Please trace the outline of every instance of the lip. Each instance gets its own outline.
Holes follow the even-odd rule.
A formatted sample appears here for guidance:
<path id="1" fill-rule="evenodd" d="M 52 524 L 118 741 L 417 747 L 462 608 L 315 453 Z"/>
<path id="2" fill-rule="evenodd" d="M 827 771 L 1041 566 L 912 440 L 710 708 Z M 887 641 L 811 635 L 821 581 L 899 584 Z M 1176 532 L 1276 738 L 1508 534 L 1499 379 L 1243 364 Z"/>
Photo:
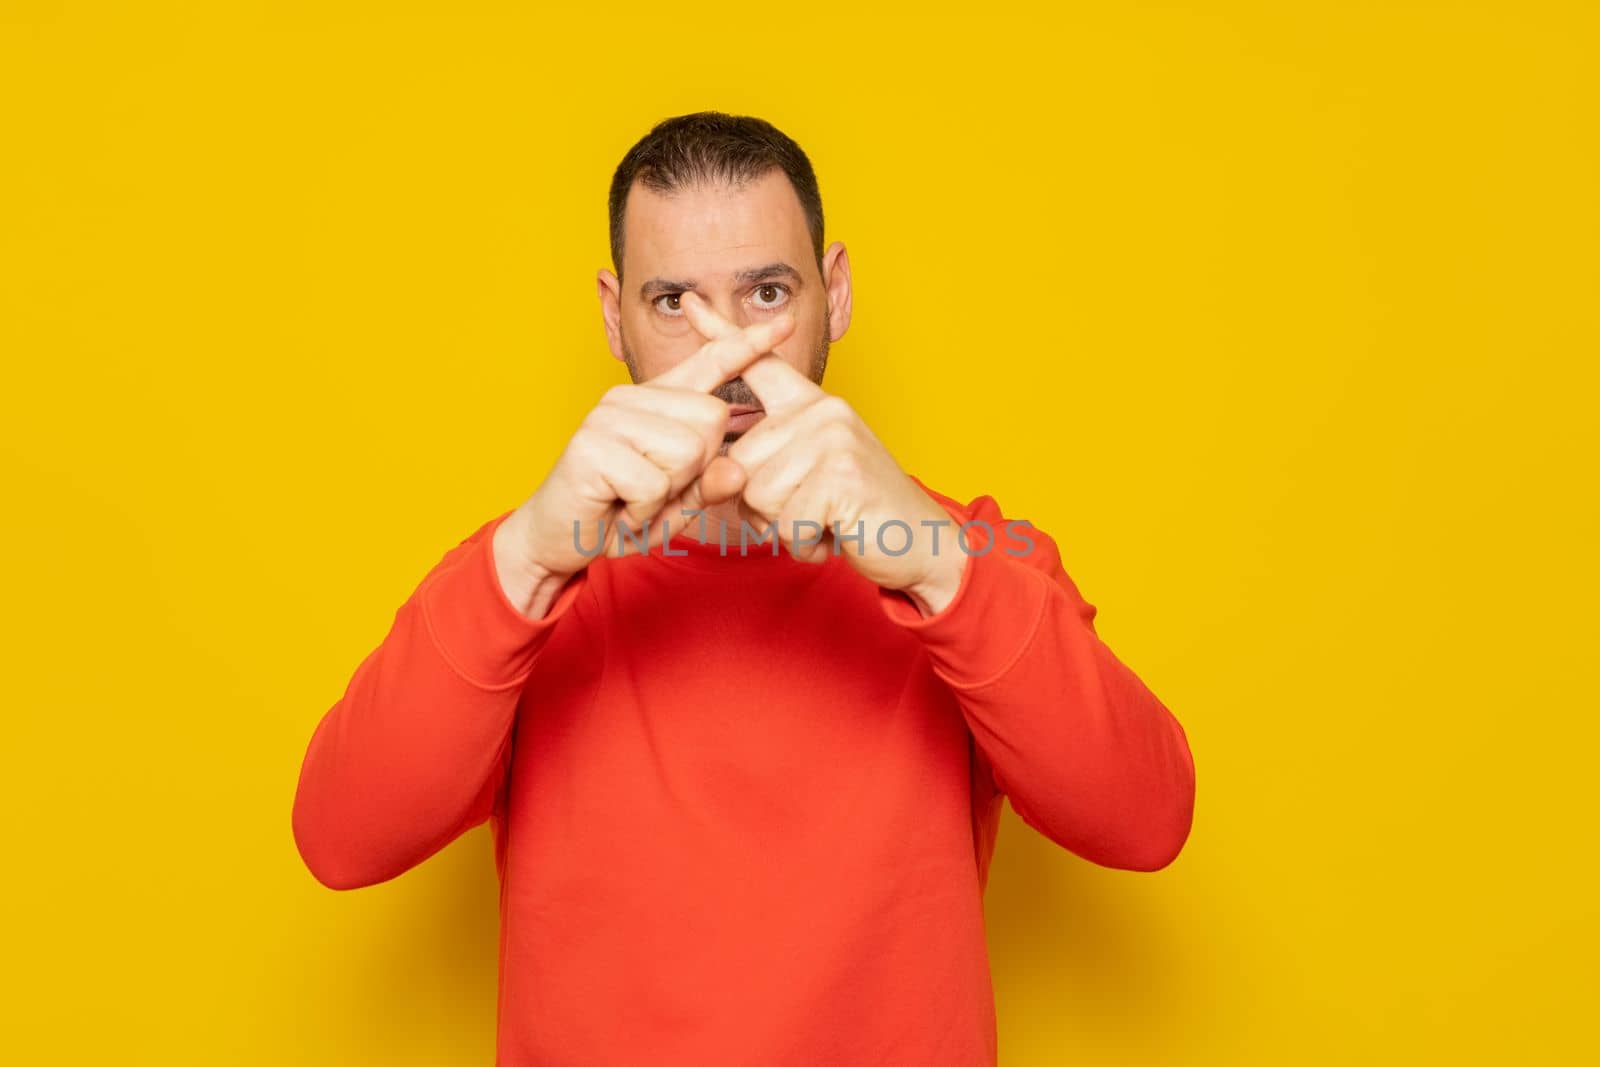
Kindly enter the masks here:
<path id="1" fill-rule="evenodd" d="M 763 408 L 743 405 L 735 405 L 730 407 L 730 412 L 725 432 L 731 434 L 742 433 L 747 430 L 762 418 L 765 413 Z"/>

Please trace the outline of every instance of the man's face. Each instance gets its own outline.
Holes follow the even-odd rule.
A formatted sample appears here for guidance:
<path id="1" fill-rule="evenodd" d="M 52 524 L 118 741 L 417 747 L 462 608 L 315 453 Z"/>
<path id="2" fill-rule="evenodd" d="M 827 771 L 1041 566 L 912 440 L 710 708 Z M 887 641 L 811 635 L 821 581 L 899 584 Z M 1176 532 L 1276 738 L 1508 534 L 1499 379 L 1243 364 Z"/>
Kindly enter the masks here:
<path id="1" fill-rule="evenodd" d="M 740 327 L 790 311 L 797 321 L 793 334 L 773 352 L 819 384 L 823 378 L 830 342 L 843 335 L 850 317 L 849 270 L 842 243 L 828 248 L 819 271 L 801 202 L 783 172 L 774 168 L 746 185 L 707 184 L 662 194 L 636 181 L 630 192 L 624 218 L 622 279 L 602 269 L 599 289 L 611 352 L 627 364 L 634 383 L 650 380 L 695 353 L 707 340 L 689 325 L 678 294 L 692 289 L 729 321 Z M 761 418 L 760 400 L 739 377 L 713 391 L 732 409 L 724 447 Z"/>

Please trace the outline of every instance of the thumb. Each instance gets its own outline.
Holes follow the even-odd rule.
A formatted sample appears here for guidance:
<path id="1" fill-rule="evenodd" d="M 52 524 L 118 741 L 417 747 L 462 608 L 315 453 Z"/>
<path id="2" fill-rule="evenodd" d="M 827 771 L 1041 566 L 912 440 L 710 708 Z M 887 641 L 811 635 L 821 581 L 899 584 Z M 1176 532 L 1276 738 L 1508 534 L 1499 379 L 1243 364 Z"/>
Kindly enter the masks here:
<path id="1" fill-rule="evenodd" d="M 730 499 L 742 491 L 747 480 L 746 471 L 738 462 L 724 455 L 719 455 L 712 460 L 702 472 L 695 487 L 691 487 L 691 491 L 698 490 L 699 502 L 694 506 L 715 505 Z"/>
<path id="2" fill-rule="evenodd" d="M 704 469 L 699 476 L 675 499 L 661 508 L 660 516 L 668 522 L 657 522 L 652 525 L 649 543 L 652 547 L 661 543 L 668 528 L 680 531 L 685 528 L 700 529 L 700 525 L 685 519 L 683 512 L 695 512 L 731 499 L 741 492 L 748 478 L 745 470 L 737 461 L 719 454 Z"/>

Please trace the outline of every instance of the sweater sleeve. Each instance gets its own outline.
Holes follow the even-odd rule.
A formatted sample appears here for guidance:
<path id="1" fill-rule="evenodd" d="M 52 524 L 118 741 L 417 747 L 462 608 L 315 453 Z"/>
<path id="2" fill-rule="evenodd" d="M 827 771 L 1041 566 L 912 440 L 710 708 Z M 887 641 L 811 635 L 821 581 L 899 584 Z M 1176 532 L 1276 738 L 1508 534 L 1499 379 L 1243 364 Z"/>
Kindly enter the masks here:
<path id="1" fill-rule="evenodd" d="M 537 656 L 586 583 L 587 571 L 570 578 L 542 619 L 530 619 L 516 609 L 503 590 L 494 562 L 493 534 L 510 511 L 489 521 L 444 555 L 397 611 L 386 638 L 358 665 L 343 695 L 316 726 L 302 764 L 292 812 L 292 831 L 303 861 L 319 882 L 333 889 L 351 889 L 387 881 L 418 864 L 502 808 L 516 708 Z"/>
<path id="2" fill-rule="evenodd" d="M 940 612 L 926 617 L 901 593 L 880 589 L 880 604 L 889 617 L 919 637 L 937 675 L 951 687 L 996 787 L 1007 796 L 1020 819 L 1056 843 L 1099 866 L 1153 872 L 1170 864 L 1182 849 L 1192 826 L 1196 773 L 1186 734 L 1178 720 L 1098 636 L 1092 623 L 1098 610 L 1084 599 L 1065 570 L 1053 539 L 1030 525 L 1005 519 L 992 497 L 980 497 L 965 507 L 929 491 L 958 525 L 966 523 L 968 557 L 956 595 Z"/>

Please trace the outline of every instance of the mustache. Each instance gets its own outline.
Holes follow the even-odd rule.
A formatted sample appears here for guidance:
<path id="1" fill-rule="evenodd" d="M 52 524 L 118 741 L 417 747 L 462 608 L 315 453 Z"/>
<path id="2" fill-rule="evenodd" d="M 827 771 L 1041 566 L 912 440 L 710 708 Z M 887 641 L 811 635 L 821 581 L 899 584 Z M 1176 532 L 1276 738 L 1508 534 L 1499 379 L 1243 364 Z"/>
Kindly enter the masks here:
<path id="1" fill-rule="evenodd" d="M 752 407 L 763 407 L 762 403 L 751 388 L 747 385 L 741 377 L 735 377 L 712 391 L 714 395 L 730 405 L 740 405 Z"/>

